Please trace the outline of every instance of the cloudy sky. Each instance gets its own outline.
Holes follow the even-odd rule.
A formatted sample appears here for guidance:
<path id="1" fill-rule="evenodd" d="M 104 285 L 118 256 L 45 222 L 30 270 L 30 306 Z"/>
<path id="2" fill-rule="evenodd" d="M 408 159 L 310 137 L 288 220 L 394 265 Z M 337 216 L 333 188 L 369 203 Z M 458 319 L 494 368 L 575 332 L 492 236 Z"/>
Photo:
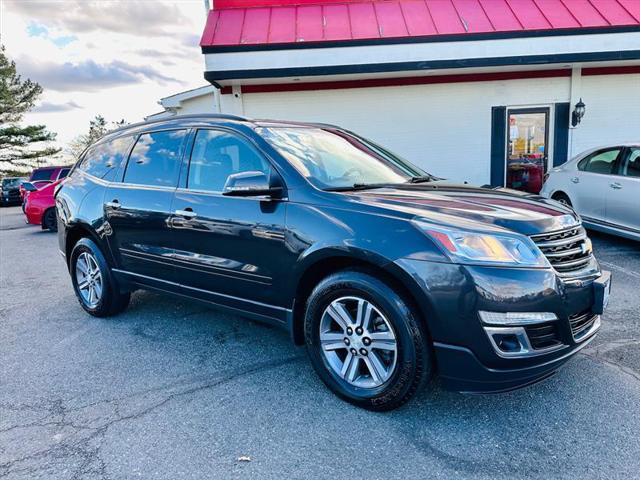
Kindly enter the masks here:
<path id="1" fill-rule="evenodd" d="M 62 148 L 75 136 L 88 130 L 88 121 L 99 113 L 112 122 L 122 118 L 132 123 L 162 109 L 156 102 L 162 97 L 206 84 L 203 78 L 203 59 L 198 46 L 205 19 L 204 0 L 58 0 L 0 0 L 0 41 L 5 45 L 7 55 L 16 62 L 19 73 L 42 84 L 44 92 L 36 109 L 25 118 L 27 122 L 47 125 L 50 130 L 58 133 L 58 143 Z"/>

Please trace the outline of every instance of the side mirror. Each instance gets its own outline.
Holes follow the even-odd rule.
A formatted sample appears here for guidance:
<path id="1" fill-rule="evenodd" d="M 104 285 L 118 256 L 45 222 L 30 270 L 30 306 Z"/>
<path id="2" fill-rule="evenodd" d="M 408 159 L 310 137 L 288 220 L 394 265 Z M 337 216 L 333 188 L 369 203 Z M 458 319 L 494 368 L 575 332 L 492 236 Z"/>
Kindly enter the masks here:
<path id="1" fill-rule="evenodd" d="M 37 190 L 37 189 L 32 183 L 28 182 L 24 182 L 22 185 L 24 189 L 30 192 L 38 191 Z"/>
<path id="2" fill-rule="evenodd" d="M 248 171 L 229 175 L 225 183 L 222 194 L 226 196 L 238 196 L 242 197 L 263 196 L 268 196 L 272 198 L 279 198 L 282 196 L 283 188 L 277 175 L 269 175 L 259 171 Z"/>

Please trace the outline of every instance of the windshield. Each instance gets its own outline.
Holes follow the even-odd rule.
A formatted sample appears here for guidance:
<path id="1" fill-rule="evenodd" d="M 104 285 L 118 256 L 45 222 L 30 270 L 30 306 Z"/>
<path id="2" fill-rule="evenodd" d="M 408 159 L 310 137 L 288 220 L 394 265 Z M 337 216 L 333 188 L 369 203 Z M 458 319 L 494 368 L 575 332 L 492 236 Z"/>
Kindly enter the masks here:
<path id="1" fill-rule="evenodd" d="M 5 188 L 10 188 L 17 187 L 21 184 L 22 180 L 21 178 L 12 178 L 8 179 L 3 179 L 2 182 L 2 187 Z"/>
<path id="2" fill-rule="evenodd" d="M 330 130 L 314 127 L 264 127 L 258 129 L 258 133 L 281 154 L 304 176 L 316 187 L 328 190 L 370 185 L 406 183 L 417 177 L 430 176 L 421 170 L 369 141 L 338 130 Z"/>

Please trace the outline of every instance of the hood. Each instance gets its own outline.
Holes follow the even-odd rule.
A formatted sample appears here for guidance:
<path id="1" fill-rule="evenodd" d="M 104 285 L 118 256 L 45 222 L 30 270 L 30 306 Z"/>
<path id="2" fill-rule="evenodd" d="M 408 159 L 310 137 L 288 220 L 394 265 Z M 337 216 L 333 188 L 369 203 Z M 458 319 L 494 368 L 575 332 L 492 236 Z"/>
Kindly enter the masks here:
<path id="1" fill-rule="evenodd" d="M 418 217 L 436 224 L 476 230 L 507 230 L 529 235 L 567 228 L 579 222 L 579 218 L 572 209 L 565 207 L 558 203 L 539 196 L 513 190 L 501 188 L 497 189 L 472 187 L 441 182 L 433 182 L 424 184 L 405 185 L 395 188 L 386 188 L 346 193 L 353 202 L 387 210 L 389 214 L 397 213 L 403 216 Z"/>

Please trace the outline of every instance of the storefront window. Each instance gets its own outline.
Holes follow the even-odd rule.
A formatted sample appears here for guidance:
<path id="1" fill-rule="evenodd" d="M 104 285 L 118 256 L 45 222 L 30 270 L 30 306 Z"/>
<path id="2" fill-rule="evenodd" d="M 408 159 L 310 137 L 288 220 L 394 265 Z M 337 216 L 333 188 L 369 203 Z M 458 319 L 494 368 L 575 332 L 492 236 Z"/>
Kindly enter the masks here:
<path id="1" fill-rule="evenodd" d="M 508 128 L 506 178 L 506 187 L 537 194 L 541 189 L 544 175 L 547 169 L 548 149 L 548 133 L 549 109 L 544 108 L 540 109 L 526 109 L 508 110 Z"/>

